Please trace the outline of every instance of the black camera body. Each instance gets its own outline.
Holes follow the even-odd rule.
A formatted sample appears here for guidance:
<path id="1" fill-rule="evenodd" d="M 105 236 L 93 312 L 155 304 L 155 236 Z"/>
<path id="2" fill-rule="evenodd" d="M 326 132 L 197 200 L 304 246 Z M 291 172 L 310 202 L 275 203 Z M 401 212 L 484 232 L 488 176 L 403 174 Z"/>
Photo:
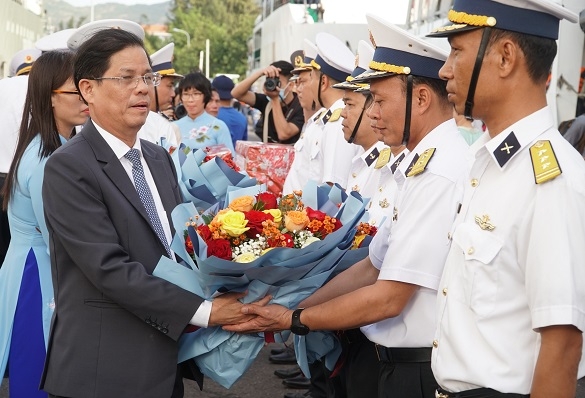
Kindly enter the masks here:
<path id="1" fill-rule="evenodd" d="M 280 79 L 277 77 L 267 77 L 264 83 L 264 87 L 266 91 L 273 91 L 277 90 L 280 86 Z"/>

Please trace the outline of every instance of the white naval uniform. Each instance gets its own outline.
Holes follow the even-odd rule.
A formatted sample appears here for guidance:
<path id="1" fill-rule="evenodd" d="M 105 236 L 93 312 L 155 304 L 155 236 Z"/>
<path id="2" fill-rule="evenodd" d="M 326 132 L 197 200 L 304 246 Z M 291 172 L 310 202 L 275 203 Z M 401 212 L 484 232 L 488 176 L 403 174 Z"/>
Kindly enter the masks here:
<path id="1" fill-rule="evenodd" d="M 320 140 L 321 132 L 321 128 L 316 125 L 316 122 L 326 108 L 321 108 L 306 121 L 303 127 L 299 138 L 294 145 L 295 154 L 293 162 L 284 183 L 283 190 L 284 195 L 292 193 L 294 191 L 302 191 L 310 178 L 319 182 L 320 170 L 319 162 L 311 162 L 314 143 Z M 313 177 L 315 175 L 318 177 Z"/>
<path id="2" fill-rule="evenodd" d="M 465 152 L 470 148 L 461 136 L 453 119 L 449 119 L 428 133 L 401 163 L 394 175 L 398 189 L 395 202 L 393 219 L 384 223 L 381 231 L 389 231 L 391 226 L 391 233 L 385 237 L 376 235 L 370 246 L 370 258 L 375 266 L 380 267 L 379 280 L 392 280 L 419 285 L 400 315 L 380 321 L 361 330 L 372 341 L 387 347 L 403 347 L 408 348 L 431 347 L 434 334 L 436 299 L 436 294 L 450 242 L 447 236 L 454 220 L 463 192 L 463 183 L 467 175 Z M 407 177 L 411 165 L 416 157 L 422 155 L 428 148 L 435 148 L 434 154 L 421 174 Z"/>
<path id="3" fill-rule="evenodd" d="M 438 321 L 432 358 L 432 368 L 439 385 L 446 390 L 456 392 L 482 387 L 491 388 L 504 393 L 529 394 L 540 346 L 540 335 L 535 330 L 542 327 L 562 324 L 575 325 L 581 332 L 585 330 L 585 167 L 583 159 L 557 131 L 549 108 L 545 107 L 511 126 L 492 139 L 486 133 L 470 148 L 475 157 L 465 189 L 463 202 L 452 232 L 453 240 L 439 288 L 436 310 Z M 529 147 L 540 140 L 549 140 L 562 173 L 551 180 L 536 185 Z M 536 148 L 535 161 L 552 170 L 552 153 Z M 583 355 L 578 377 L 583 376 Z"/>
<path id="4" fill-rule="evenodd" d="M 397 187 L 393 174 L 409 152 L 406 148 L 396 156 L 392 154 L 389 162 L 380 170 L 379 177 L 375 191 L 370 200 L 367 207 L 368 223 L 379 228 L 386 220 L 391 218 L 393 210 Z"/>
<path id="5" fill-rule="evenodd" d="M 2 127 L 0 130 L 0 173 L 8 173 L 10 166 L 12 162 L 17 144 L 19 133 L 28 86 L 28 75 L 25 75 L 8 78 L 0 79 L 0 119 L 2 122 Z"/>
<path id="6" fill-rule="evenodd" d="M 164 117 L 153 111 L 149 111 L 145 123 L 138 132 L 138 137 L 161 146 L 161 138 L 165 138 L 165 147 L 177 147 L 178 145 L 176 133 L 172 123 Z"/>
<path id="7" fill-rule="evenodd" d="M 389 147 L 382 142 L 377 141 L 374 145 L 352 159 L 347 184 L 347 191 L 357 191 L 363 198 L 371 198 L 376 191 L 382 170 L 386 165 L 376 168 L 377 163 L 381 153 L 387 153 L 388 161 L 391 153 Z"/>
<path id="8" fill-rule="evenodd" d="M 344 106 L 343 100 L 339 99 L 317 120 L 316 125 L 322 129 L 320 137 L 313 147 L 311 154 L 311 163 L 317 162 L 321 165 L 319 178 L 314 174 L 310 175 L 310 179 L 314 179 L 319 183 L 323 183 L 330 182 L 339 184 L 342 188 L 347 189 L 347 180 L 350 173 L 351 164 L 348 160 L 359 154 L 363 153 L 363 148 L 354 144 L 350 144 L 345 140 L 342 128 L 342 118 L 332 121 L 328 119 L 335 111 L 339 112 Z"/>

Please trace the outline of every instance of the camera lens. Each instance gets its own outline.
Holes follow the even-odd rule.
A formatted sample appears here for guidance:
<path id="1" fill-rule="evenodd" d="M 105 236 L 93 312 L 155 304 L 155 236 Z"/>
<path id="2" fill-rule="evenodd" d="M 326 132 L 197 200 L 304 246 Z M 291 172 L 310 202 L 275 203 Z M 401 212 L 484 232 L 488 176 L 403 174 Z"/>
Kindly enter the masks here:
<path id="1" fill-rule="evenodd" d="M 265 81 L 264 86 L 267 92 L 268 91 L 275 91 L 280 85 L 280 81 L 278 77 L 267 77 Z"/>

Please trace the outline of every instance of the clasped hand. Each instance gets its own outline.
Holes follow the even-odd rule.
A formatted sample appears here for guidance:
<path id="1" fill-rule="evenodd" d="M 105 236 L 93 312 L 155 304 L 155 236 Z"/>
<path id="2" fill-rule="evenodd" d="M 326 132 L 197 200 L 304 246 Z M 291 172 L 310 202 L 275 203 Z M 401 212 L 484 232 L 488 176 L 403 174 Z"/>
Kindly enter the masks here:
<path id="1" fill-rule="evenodd" d="M 244 321 L 231 324 L 224 324 L 223 329 L 227 331 L 242 333 L 271 332 L 278 332 L 290 329 L 292 312 L 285 307 L 277 304 L 266 305 L 271 298 L 270 295 L 257 302 L 243 305 L 241 309 L 243 314 L 249 318 Z"/>

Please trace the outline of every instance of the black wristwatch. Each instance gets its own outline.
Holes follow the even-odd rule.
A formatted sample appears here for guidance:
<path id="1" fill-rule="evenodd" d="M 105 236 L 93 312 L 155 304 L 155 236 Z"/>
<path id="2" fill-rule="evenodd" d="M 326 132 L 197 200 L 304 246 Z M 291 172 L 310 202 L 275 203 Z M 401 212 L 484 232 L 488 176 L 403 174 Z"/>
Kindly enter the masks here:
<path id="1" fill-rule="evenodd" d="M 300 308 L 293 311 L 292 316 L 291 326 L 290 328 L 291 332 L 297 335 L 307 335 L 310 331 L 309 327 L 301 323 L 300 319 L 300 315 L 304 308 Z"/>

